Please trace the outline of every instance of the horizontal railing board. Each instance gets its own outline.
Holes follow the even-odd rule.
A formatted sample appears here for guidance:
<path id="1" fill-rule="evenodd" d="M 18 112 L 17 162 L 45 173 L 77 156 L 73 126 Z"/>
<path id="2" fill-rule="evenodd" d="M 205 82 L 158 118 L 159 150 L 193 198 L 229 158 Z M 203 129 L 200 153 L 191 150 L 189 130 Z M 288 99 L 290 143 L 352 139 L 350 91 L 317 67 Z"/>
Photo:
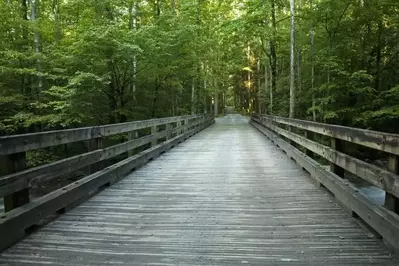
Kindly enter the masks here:
<path id="1" fill-rule="evenodd" d="M 134 168 L 139 167 L 144 164 L 149 160 L 170 149 L 175 145 L 214 123 L 213 118 L 203 120 L 201 125 L 189 131 L 164 142 L 104 169 L 73 183 L 63 188 L 59 189 L 7 213 L 0 217 L 0 250 L 3 250 L 14 244 L 25 236 L 25 230 L 31 226 L 39 223 L 48 216 L 89 195 L 93 195 L 101 187 L 107 184 L 112 184 L 122 178 Z"/>
<path id="2" fill-rule="evenodd" d="M 166 137 L 168 133 L 165 129 L 157 133 L 121 143 L 116 145 L 71 157 L 51 163 L 26 170 L 5 176 L 0 177 L 0 197 L 5 196 L 22 189 L 31 186 L 36 183 L 50 180 L 98 162 L 109 159 L 149 143 L 154 140 L 160 139 Z M 197 126 L 203 122 L 199 120 L 188 125 L 185 125 L 171 129 L 169 133 L 176 133 L 194 126 Z"/>
<path id="3" fill-rule="evenodd" d="M 252 119 L 251 124 L 270 139 L 277 145 L 286 152 L 288 156 L 294 159 L 299 165 L 307 170 L 313 178 L 314 178 L 334 194 L 337 199 L 353 211 L 368 224 L 379 234 L 382 236 L 385 241 L 397 251 L 399 251 L 399 215 L 373 203 L 369 199 L 347 180 L 343 179 L 331 172 L 327 170 L 317 162 L 279 137 L 260 123 L 254 119 Z"/>
<path id="4" fill-rule="evenodd" d="M 44 132 L 6 136 L 0 137 L 0 155 L 6 155 L 59 145 L 92 139 L 118 134 L 146 128 L 153 126 L 157 126 L 169 123 L 204 117 L 204 115 L 190 115 L 186 116 L 183 116 L 146 120 L 99 126 L 78 128 L 73 129 L 59 130 Z"/>
<path id="5" fill-rule="evenodd" d="M 303 120 L 293 119 L 281 117 L 262 115 L 261 118 L 266 118 L 278 123 L 292 126 L 297 128 L 314 132 L 319 134 L 336 138 L 367 147 L 381 151 L 394 154 L 399 155 L 399 134 L 393 134 L 356 128 L 342 126 L 336 125 L 326 124 Z"/>
<path id="6" fill-rule="evenodd" d="M 273 125 L 264 125 L 279 134 L 297 143 L 303 147 L 317 154 L 331 162 L 341 167 L 362 179 L 394 195 L 399 196 L 399 176 L 396 175 L 388 171 L 353 157 L 311 140 Z"/>

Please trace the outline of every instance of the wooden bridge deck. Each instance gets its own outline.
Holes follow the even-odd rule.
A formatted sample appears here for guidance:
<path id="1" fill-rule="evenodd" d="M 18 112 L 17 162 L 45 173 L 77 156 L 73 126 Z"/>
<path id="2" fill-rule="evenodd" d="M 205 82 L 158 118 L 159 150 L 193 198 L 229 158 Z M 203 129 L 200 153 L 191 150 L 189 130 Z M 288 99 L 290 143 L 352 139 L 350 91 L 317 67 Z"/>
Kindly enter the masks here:
<path id="1" fill-rule="evenodd" d="M 375 238 L 342 210 L 326 192 L 316 187 L 306 173 L 240 116 L 229 115 L 207 129 L 191 138 L 69 212 L 50 223 L 0 255 L 0 265 L 104 265 L 108 264 L 143 265 L 369 265 L 398 265 L 379 239 Z"/>

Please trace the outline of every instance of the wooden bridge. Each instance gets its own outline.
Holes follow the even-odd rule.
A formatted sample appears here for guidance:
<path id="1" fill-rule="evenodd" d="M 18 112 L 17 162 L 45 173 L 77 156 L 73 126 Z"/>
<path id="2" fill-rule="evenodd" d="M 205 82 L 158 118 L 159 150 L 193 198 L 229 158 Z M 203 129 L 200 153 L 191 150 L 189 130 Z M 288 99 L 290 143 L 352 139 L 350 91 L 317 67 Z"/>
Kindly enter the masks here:
<path id="1" fill-rule="evenodd" d="M 398 178 L 399 135 L 390 134 L 269 116 L 253 116 L 249 119 L 238 115 L 230 115 L 218 119 L 205 115 L 192 115 L 103 126 L 0 137 L 0 147 L 4 176 L 0 178 L 0 196 L 4 198 L 5 211 L 0 219 L 0 265 L 212 265 L 399 265 L 395 254 L 399 251 Z M 76 154 L 42 166 L 27 168 L 26 159 L 33 150 L 43 150 L 84 142 L 89 151 L 83 154 Z M 80 169 L 86 169 L 89 174 L 44 195 L 38 195 L 35 191 L 39 183 L 60 180 Z M 385 203 L 380 206 L 349 180 L 365 180 L 385 195 Z M 385 164 L 377 166 L 364 156 L 371 152 Z M 364 151 L 361 157 L 355 151 Z"/>

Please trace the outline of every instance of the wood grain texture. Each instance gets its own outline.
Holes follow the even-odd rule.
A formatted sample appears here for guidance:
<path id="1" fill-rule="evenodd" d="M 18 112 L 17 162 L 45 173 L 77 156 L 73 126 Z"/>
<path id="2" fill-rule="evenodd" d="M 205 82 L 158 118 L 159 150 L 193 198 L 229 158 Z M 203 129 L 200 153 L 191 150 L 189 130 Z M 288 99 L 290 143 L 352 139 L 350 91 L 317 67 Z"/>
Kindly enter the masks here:
<path id="1" fill-rule="evenodd" d="M 204 117 L 204 115 L 198 114 L 199 115 L 181 116 L 171 117 L 138 121 L 89 127 L 78 128 L 43 132 L 17 135 L 6 136 L 0 137 L 0 155 L 4 155 L 11 154 L 53 146 L 97 138 L 99 138 L 119 134 L 150 127 L 162 125 L 188 119 L 199 119 Z"/>
<path id="2" fill-rule="evenodd" d="M 344 212 L 325 192 L 315 187 L 308 175 L 273 144 L 254 128 L 249 126 L 247 120 L 239 116 L 229 115 L 148 164 L 31 235 L 0 255 L 0 265 L 227 265 L 396 265 L 398 264 L 381 243 Z"/>
<path id="3" fill-rule="evenodd" d="M 276 123 L 288 125 L 298 128 L 314 132 L 323 135 L 332 137 L 343 140 L 374 149 L 394 154 L 399 155 L 399 134 L 394 134 L 349 127 L 336 125 L 326 124 L 303 120 L 286 118 L 282 117 L 262 115 L 261 117 L 257 114 L 257 118 L 263 118 L 271 120 Z"/>
<path id="4" fill-rule="evenodd" d="M 332 139 L 332 143 L 335 143 L 333 148 L 328 147 L 319 143 L 308 139 L 292 132 L 290 132 L 274 125 L 263 124 L 280 135 L 285 137 L 305 148 L 317 154 L 331 162 L 337 168 L 334 172 L 339 176 L 343 176 L 343 171 L 346 170 L 352 173 L 362 179 L 398 197 L 399 195 L 399 176 L 393 173 L 371 164 L 343 153 L 339 151 L 337 144 L 340 140 L 336 139 Z"/>

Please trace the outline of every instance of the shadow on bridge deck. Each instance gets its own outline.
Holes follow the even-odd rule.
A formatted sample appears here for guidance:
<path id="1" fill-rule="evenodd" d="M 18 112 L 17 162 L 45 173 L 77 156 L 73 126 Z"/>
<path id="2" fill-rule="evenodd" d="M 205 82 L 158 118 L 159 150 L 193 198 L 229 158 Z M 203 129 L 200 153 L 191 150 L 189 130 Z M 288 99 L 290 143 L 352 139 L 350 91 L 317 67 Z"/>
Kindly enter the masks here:
<path id="1" fill-rule="evenodd" d="M 316 188 L 305 172 L 249 124 L 247 118 L 237 115 L 229 115 L 218 119 L 216 124 L 191 138 L 92 198 L 39 230 L 0 255 L 0 264 L 13 265 L 43 264 L 64 265 L 104 265 L 108 264 L 145 265 L 328 265 L 397 265 L 382 243 L 350 217 L 321 189 Z"/>

